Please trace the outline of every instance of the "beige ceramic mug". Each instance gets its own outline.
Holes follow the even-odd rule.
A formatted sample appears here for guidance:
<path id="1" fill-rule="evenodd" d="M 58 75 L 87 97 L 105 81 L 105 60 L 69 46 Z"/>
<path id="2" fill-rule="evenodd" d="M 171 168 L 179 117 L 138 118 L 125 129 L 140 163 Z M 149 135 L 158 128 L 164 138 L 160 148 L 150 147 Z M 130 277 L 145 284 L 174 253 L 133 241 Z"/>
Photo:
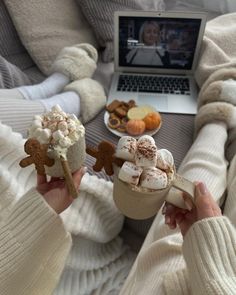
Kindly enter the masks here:
<path id="1" fill-rule="evenodd" d="M 151 217 L 155 215 L 159 210 L 165 201 L 168 192 L 172 186 L 182 191 L 187 193 L 192 203 L 194 198 L 194 184 L 188 180 L 182 177 L 176 173 L 174 173 L 172 181 L 170 181 L 169 185 L 164 189 L 157 190 L 152 192 L 143 192 L 135 190 L 128 184 L 118 179 L 119 168 L 114 166 L 114 175 L 113 198 L 115 203 L 119 210 L 126 216 L 133 219 L 146 219 Z"/>

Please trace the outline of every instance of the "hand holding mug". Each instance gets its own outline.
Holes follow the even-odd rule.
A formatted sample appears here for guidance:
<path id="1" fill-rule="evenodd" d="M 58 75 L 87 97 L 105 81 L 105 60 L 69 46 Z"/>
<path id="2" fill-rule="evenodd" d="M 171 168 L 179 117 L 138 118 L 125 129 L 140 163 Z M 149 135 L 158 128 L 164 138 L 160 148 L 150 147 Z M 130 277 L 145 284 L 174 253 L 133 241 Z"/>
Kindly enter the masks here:
<path id="1" fill-rule="evenodd" d="M 64 211 L 64 210 L 70 206 L 74 199 L 69 193 L 69 192 L 64 179 L 59 178 L 55 177 L 51 177 L 50 181 L 47 181 L 46 174 L 45 176 L 39 175 L 37 177 L 37 191 L 43 196 L 45 200 L 54 211 L 59 214 Z M 82 168 L 74 173 L 73 174 L 73 179 L 75 187 L 78 192 L 81 181 L 81 180 L 86 171 L 86 167 L 82 167 Z"/>
<path id="2" fill-rule="evenodd" d="M 190 211 L 185 209 L 181 209 L 174 206 L 168 203 L 165 204 L 162 211 L 165 216 L 165 222 L 171 229 L 175 229 L 178 224 L 180 229 L 183 236 L 184 236 L 188 230 L 195 222 L 203 219 L 212 217 L 221 216 L 221 210 L 218 205 L 213 198 L 211 194 L 208 190 L 206 186 L 203 182 L 196 182 L 195 185 L 195 197 L 194 202 L 195 206 Z M 184 192 L 183 194 L 183 198 L 187 198 Z"/>

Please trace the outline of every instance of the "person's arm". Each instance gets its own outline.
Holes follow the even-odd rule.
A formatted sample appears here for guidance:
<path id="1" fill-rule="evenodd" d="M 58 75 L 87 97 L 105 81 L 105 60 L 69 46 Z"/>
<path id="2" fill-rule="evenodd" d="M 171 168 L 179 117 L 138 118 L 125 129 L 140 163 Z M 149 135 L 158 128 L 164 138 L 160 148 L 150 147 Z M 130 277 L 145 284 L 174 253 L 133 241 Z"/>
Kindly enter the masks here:
<path id="1" fill-rule="evenodd" d="M 190 211 L 176 208 L 171 205 L 167 205 L 164 210 L 166 222 L 170 228 L 174 228 L 178 225 L 184 237 L 183 250 L 183 254 L 186 262 L 189 284 L 192 294 L 201 295 L 205 294 L 212 295 L 226 295 L 235 294 L 236 290 L 236 231 L 227 218 L 222 216 L 220 209 L 203 183 L 197 183 L 195 191 L 195 206 Z"/>
<path id="2" fill-rule="evenodd" d="M 28 192 L 12 207 L 10 212 L 4 219 L 0 220 L 0 289 L 2 295 L 17 295 L 21 294 L 28 295 L 38 294 L 51 295 L 58 281 L 71 246 L 71 236 L 65 229 L 62 221 L 58 214 L 67 208 L 71 204 L 72 199 L 69 195 L 63 180 L 53 179 L 47 183 L 46 177 L 39 177 L 37 189 L 33 189 Z M 73 176 L 76 187 L 78 188 L 83 172 L 79 171 Z"/>
<path id="3" fill-rule="evenodd" d="M 225 295 L 236 294 L 236 232 L 229 220 L 225 217 L 221 216 L 222 217 L 211 217 L 194 223 L 187 233 L 184 239 L 183 250 L 183 254 L 187 265 L 190 288 L 191 288 L 193 294 Z"/>

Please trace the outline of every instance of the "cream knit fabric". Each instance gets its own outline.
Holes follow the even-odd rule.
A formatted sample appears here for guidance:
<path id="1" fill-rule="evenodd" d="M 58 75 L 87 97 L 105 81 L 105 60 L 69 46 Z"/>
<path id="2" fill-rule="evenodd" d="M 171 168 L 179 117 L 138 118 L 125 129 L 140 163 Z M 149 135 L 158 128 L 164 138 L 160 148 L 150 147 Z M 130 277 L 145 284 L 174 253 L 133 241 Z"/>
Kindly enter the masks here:
<path id="1" fill-rule="evenodd" d="M 183 252 L 187 265 L 192 294 L 226 295 L 235 294 L 236 282 L 236 261 L 235 257 L 236 253 L 236 231 L 226 217 L 217 217 L 203 220 L 194 224 L 193 228 L 186 235 L 183 246 Z"/>
<path id="2" fill-rule="evenodd" d="M 165 224 L 163 217 L 159 211 L 148 234 L 143 246 L 121 291 L 121 295 L 134 294 L 143 294 L 147 295 L 156 294 L 178 295 L 229 294 L 235 294 L 236 286 L 234 278 L 236 274 L 236 266 L 230 259 L 235 261 L 235 232 L 226 218 L 208 219 L 197 223 L 189 230 L 182 249 L 183 240 L 179 230 L 169 230 Z M 235 166 L 236 157 L 231 161 L 228 176 L 227 171 L 228 163 L 225 157 L 225 148 L 228 134 L 236 130 L 236 122 L 235 118 L 236 110 L 234 106 L 236 94 L 228 98 L 226 103 L 214 102 L 213 96 L 210 103 L 201 107 L 196 118 L 196 129 L 198 133 L 193 144 L 179 168 L 179 173 L 191 180 L 204 180 L 216 201 L 221 202 L 227 188 L 227 199 L 225 207 L 225 212 L 230 218 L 234 216 L 235 224 L 235 212 L 236 170 Z M 181 200 L 176 198 L 179 194 L 171 189 L 170 195 L 172 202 L 176 201 L 176 205 L 185 206 Z M 222 97 L 215 96 L 216 101 L 225 101 Z M 208 85 L 205 90 L 209 87 L 213 80 Z M 204 111 L 208 107 L 208 113 Z M 187 263 L 184 261 L 183 253 Z"/>
<path id="3" fill-rule="evenodd" d="M 200 87 L 202 86 L 208 77 L 216 71 L 220 69 L 225 69 L 236 66 L 236 53 L 235 49 L 236 29 L 236 12 L 222 15 L 212 20 L 207 23 L 203 41 L 203 43 L 197 68 L 195 72 L 195 77 Z"/>
<path id="4" fill-rule="evenodd" d="M 24 142 L 19 134 L 11 134 L 11 129 L 1 124 L 0 129 L 0 214 L 0 255 L 1 259 L 0 268 L 0 284 L 1 294 L 42 294 L 49 295 L 57 282 L 63 268 L 63 264 L 71 246 L 71 237 L 65 230 L 61 220 L 58 216 L 46 203 L 42 197 L 35 190 L 31 190 L 22 197 L 22 196 L 35 182 L 35 178 L 32 178 L 32 169 L 21 169 L 18 164 L 20 159 L 24 154 L 22 147 Z"/>
<path id="5" fill-rule="evenodd" d="M 13 131 L 21 133 L 26 139 L 27 135 L 27 131 L 31 124 L 34 116 L 38 114 L 41 114 L 45 112 L 45 107 L 38 101 L 30 101 L 23 99 L 17 99 L 13 98 L 9 99 L 6 96 L 5 98 L 1 97 L 0 100 L 0 120 L 2 123 L 12 127 Z"/>
<path id="6" fill-rule="evenodd" d="M 0 286 L 1 294 L 8 295 L 42 295 L 52 294 L 64 266 L 64 270 L 54 294 L 68 295 L 89 294 L 117 294 L 127 275 L 135 256 L 118 235 L 123 225 L 123 217 L 115 206 L 112 199 L 112 183 L 87 174 L 83 177 L 80 189 L 80 196 L 59 218 L 46 204 L 41 196 L 34 190 L 30 190 L 35 184 L 36 177 L 34 168 L 30 166 L 23 169 L 19 166 L 19 162 L 25 155 L 23 147 L 24 141 L 20 135 L 12 132 L 11 128 L 0 123 L 0 254 L 1 258 L 0 265 Z M 72 233 L 73 247 L 66 262 L 65 262 L 71 243 L 70 233 Z"/>

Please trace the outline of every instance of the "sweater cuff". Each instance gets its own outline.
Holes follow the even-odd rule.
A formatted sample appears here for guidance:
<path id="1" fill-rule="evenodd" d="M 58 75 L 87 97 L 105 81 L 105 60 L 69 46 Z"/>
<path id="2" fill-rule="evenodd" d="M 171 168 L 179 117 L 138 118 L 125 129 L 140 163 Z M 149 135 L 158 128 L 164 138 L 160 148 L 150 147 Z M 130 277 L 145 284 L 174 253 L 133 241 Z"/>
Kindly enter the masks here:
<path id="1" fill-rule="evenodd" d="M 191 294 L 189 287 L 189 281 L 188 276 L 187 269 L 180 269 L 179 271 L 167 273 L 163 278 L 163 284 L 165 292 L 166 295 L 187 295 Z"/>
<path id="2" fill-rule="evenodd" d="M 221 216 L 221 217 L 208 218 L 197 222 L 190 228 L 185 237 L 183 247 L 183 253 L 187 266 L 191 285 L 191 289 L 200 291 L 198 294 L 205 294 L 206 290 L 208 290 L 209 294 L 213 294 L 217 290 L 222 290 L 219 294 L 231 294 L 231 292 L 227 293 L 235 282 L 236 272 L 235 250 L 236 246 L 236 233 L 234 228 L 230 222 L 226 217 Z"/>

